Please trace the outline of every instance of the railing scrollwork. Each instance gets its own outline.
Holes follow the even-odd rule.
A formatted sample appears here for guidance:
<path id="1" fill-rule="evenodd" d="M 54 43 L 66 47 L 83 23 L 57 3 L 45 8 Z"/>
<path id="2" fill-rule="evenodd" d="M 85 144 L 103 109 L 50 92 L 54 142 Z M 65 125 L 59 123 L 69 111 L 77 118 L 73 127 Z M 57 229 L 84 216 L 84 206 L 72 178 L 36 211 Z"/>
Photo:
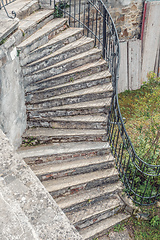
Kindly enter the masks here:
<path id="1" fill-rule="evenodd" d="M 17 16 L 16 15 L 15 11 L 12 11 L 11 13 L 12 15 L 9 14 L 6 8 L 6 5 L 10 4 L 10 3 L 15 1 L 16 0 L 10 1 L 5 0 L 5 3 L 4 0 L 1 0 L 0 9 L 0 11 L 3 7 L 8 17 L 9 18 L 13 19 Z"/>

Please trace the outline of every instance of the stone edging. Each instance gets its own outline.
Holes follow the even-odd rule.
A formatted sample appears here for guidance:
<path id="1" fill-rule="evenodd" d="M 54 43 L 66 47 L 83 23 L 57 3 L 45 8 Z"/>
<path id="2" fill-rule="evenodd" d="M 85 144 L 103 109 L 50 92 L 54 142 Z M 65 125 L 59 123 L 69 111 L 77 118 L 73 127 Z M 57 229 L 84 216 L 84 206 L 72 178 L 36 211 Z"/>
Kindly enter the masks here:
<path id="1" fill-rule="evenodd" d="M 1 226 L 0 239 L 34 239 L 38 240 L 43 239 L 51 240 L 52 239 L 56 240 L 61 239 L 66 240 L 70 239 L 74 240 L 78 240 L 82 239 L 76 229 L 71 225 L 69 221 L 65 215 L 31 170 L 14 150 L 12 146 L 10 145 L 8 140 L 0 129 L 0 167 L 1 171 L 0 184 L 0 213 L 0 224 Z"/>

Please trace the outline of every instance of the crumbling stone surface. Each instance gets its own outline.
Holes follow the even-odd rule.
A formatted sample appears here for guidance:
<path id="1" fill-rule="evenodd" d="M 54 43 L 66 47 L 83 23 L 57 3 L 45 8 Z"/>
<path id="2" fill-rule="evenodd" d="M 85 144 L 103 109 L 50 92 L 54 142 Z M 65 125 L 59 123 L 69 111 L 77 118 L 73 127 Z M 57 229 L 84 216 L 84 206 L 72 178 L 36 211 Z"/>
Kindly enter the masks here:
<path id="1" fill-rule="evenodd" d="M 14 240 L 19 239 L 23 240 L 24 239 L 29 240 L 27 239 L 38 240 L 43 239 L 52 240 L 50 239 L 58 240 L 62 240 L 74 239 L 78 240 L 82 239 L 75 228 L 71 225 L 69 221 L 65 215 L 31 170 L 14 150 L 12 146 L 10 145 L 8 140 L 0 129 L 0 239 Z"/>

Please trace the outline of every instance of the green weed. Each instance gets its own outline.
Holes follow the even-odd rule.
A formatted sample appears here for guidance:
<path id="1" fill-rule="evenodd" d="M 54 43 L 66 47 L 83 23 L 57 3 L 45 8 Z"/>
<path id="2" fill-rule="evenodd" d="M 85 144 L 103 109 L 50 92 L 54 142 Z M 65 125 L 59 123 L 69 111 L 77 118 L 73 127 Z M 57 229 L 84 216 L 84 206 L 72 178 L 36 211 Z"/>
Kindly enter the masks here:
<path id="1" fill-rule="evenodd" d="M 5 43 L 7 39 L 5 38 L 6 39 L 2 39 L 0 43 L 0 45 L 1 45 Z"/>
<path id="2" fill-rule="evenodd" d="M 69 7 L 68 2 L 59 2 L 61 3 L 57 3 L 55 6 L 53 16 L 54 14 L 54 18 L 59 18 L 63 17 L 63 9 L 65 9 Z"/>
<path id="3" fill-rule="evenodd" d="M 125 227 L 124 229 L 124 224 L 119 224 L 115 226 L 114 225 L 114 230 L 115 232 L 124 231 Z"/>

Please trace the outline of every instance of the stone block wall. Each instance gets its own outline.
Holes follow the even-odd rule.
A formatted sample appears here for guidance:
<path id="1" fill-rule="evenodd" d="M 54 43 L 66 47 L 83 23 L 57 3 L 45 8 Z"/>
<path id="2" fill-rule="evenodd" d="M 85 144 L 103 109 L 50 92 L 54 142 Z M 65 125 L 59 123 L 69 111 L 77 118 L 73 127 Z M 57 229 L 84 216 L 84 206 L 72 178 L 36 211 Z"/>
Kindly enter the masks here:
<path id="1" fill-rule="evenodd" d="M 143 8 L 144 0 L 107 0 L 106 5 L 113 19 L 117 29 L 119 36 L 119 38 L 124 40 L 127 39 L 136 38 L 140 38 L 141 30 L 142 19 L 143 13 Z"/>
<path id="2" fill-rule="evenodd" d="M 103 0 L 107 7 L 112 17 L 117 29 L 119 36 L 120 39 L 126 40 L 134 38 L 140 38 L 142 21 L 144 0 Z M 50 4 L 50 0 L 39 0 L 42 7 L 49 8 L 49 7 L 53 8 L 53 6 L 54 0 L 51 1 L 52 5 L 51 7 Z M 76 4 L 76 6 L 74 10 L 78 13 L 79 9 L 79 0 L 75 0 Z M 81 1 L 82 7 L 81 9 L 83 9 L 84 0 Z M 82 12 L 81 19 L 83 23 L 83 10 Z M 54 1 L 58 3 L 59 0 Z M 86 13 L 87 15 L 87 10 Z"/>

